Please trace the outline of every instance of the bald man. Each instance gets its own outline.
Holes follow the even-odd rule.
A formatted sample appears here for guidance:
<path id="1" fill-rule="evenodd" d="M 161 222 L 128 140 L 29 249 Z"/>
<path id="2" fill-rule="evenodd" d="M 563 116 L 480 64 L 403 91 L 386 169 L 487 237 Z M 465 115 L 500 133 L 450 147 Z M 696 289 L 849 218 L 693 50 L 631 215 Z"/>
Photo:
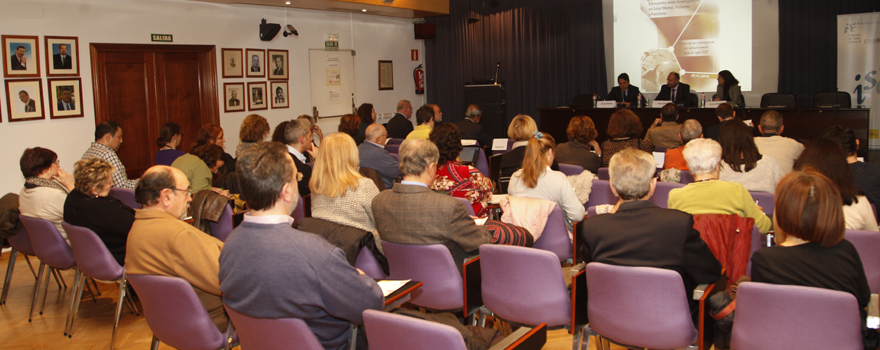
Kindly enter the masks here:
<path id="1" fill-rule="evenodd" d="M 375 170 L 379 173 L 386 188 L 391 190 L 394 180 L 401 175 L 398 162 L 383 148 L 388 135 L 384 127 L 379 124 L 370 124 L 365 131 L 365 142 L 358 146 L 360 166 Z"/>

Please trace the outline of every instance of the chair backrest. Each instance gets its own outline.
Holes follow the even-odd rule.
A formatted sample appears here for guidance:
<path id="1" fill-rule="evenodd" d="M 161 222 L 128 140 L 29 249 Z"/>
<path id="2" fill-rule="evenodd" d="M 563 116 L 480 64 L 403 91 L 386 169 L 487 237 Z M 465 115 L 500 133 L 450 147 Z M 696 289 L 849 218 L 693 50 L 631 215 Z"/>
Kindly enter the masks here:
<path id="1" fill-rule="evenodd" d="M 768 237 L 767 235 L 760 235 L 759 229 L 757 225 L 754 225 L 752 229 L 751 243 L 751 247 L 746 271 L 745 273 L 747 276 L 751 276 L 752 260 L 753 255 L 757 251 L 767 246 L 764 239 Z"/>
<path id="2" fill-rule="evenodd" d="M 385 149 L 385 150 L 391 154 L 398 154 L 399 152 L 399 150 L 400 144 L 386 144 Z"/>
<path id="3" fill-rule="evenodd" d="M 425 245 L 409 245 L 392 243 L 382 240 L 382 246 L 389 264 L 390 279 L 411 279 L 423 282 L 423 286 L 411 294 L 411 303 L 423 307 L 440 310 L 450 310 L 463 307 L 464 302 L 462 277 L 457 268 L 448 249 L 443 245 L 439 244 Z"/>
<path id="4" fill-rule="evenodd" d="M 600 180 L 604 180 L 606 181 L 610 179 L 609 171 L 607 167 L 602 167 L 598 169 L 598 172 L 597 176 Z"/>
<path id="5" fill-rule="evenodd" d="M 110 281 L 120 279 L 124 272 L 124 268 L 118 263 L 98 236 L 91 230 L 87 228 L 70 224 L 66 222 L 61 223 L 67 233 L 75 260 L 80 271 L 87 276 L 99 280 Z"/>
<path id="6" fill-rule="evenodd" d="M 482 293 L 484 305 L 492 312 L 503 319 L 527 325 L 537 325 L 545 322 L 549 326 L 559 326 L 571 323 L 571 301 L 558 260 L 554 254 L 542 250 L 523 247 L 502 245 L 481 245 L 480 250 L 480 262 L 482 282 Z"/>
<path id="7" fill-rule="evenodd" d="M 547 218 L 547 222 L 539 239 L 534 242 L 533 248 L 541 249 L 551 252 L 557 256 L 560 262 L 572 258 L 572 242 L 568 234 L 568 229 L 565 220 L 565 214 L 557 205 Z"/>
<path id="8" fill-rule="evenodd" d="M 693 177 L 689 171 L 687 170 L 681 170 L 680 183 L 683 184 L 687 184 L 691 183 L 695 181 Z"/>
<path id="9" fill-rule="evenodd" d="M 355 267 L 363 271 L 368 276 L 374 279 L 386 279 L 389 277 L 384 272 L 378 261 L 373 254 L 367 247 L 363 247 L 359 253 L 356 260 Z"/>
<path id="10" fill-rule="evenodd" d="M 184 279 L 177 277 L 154 275 L 134 275 L 127 275 L 128 282 L 133 286 L 142 304 L 144 316 L 155 337 L 167 345 L 180 349 L 217 349 L 223 347 L 226 341 L 225 336 L 219 331 L 197 296 L 192 286 Z"/>
<path id="11" fill-rule="evenodd" d="M 233 212 L 232 207 L 227 203 L 225 206 L 223 213 L 222 213 L 218 222 L 209 222 L 209 226 L 211 231 L 211 235 L 217 238 L 221 241 L 224 242 L 233 229 L 233 218 L 232 220 Z M 300 205 L 298 202 L 298 207 Z"/>
<path id="12" fill-rule="evenodd" d="M 668 150 L 666 149 L 668 148 L 664 147 L 655 146 L 654 148 L 654 152 L 664 153 Z"/>
<path id="13" fill-rule="evenodd" d="M 618 342 L 641 347 L 663 349 L 684 348 L 697 341 L 697 333 L 692 320 L 688 305 L 687 295 L 680 275 L 672 270 L 648 267 L 615 266 L 599 263 L 589 263 L 587 267 L 588 295 L 587 310 L 591 328 L 601 335 Z"/>
<path id="14" fill-rule="evenodd" d="M 596 206 L 590 206 L 587 210 L 587 217 L 590 218 L 597 216 L 597 210 Z M 579 233 L 577 232 L 573 233 L 576 235 Z"/>
<path id="15" fill-rule="evenodd" d="M 657 181 L 654 193 L 650 200 L 659 207 L 664 208 L 668 208 L 668 201 L 669 193 L 672 189 L 684 187 L 686 185 L 681 183 L 663 182 Z"/>
<path id="16" fill-rule="evenodd" d="M 388 145 L 401 145 L 404 140 L 405 139 L 395 138 L 389 138 L 386 143 L 386 147 Z"/>
<path id="17" fill-rule="evenodd" d="M 493 184 L 500 191 L 502 188 L 500 183 L 501 167 L 501 163 L 503 154 L 496 154 L 489 157 L 490 171 L 490 175 L 489 177 Z M 505 191 L 499 193 L 505 193 Z"/>
<path id="18" fill-rule="evenodd" d="M 578 165 L 570 164 L 559 163 L 559 171 L 563 173 L 568 176 L 575 175 L 579 175 L 584 172 L 584 168 L 583 167 Z"/>
<path id="19" fill-rule="evenodd" d="M 851 97 L 848 92 L 838 91 L 832 91 L 828 92 L 820 92 L 815 94 L 813 98 L 813 108 L 851 108 Z"/>
<path id="20" fill-rule="evenodd" d="M 244 349 L 279 350 L 291 349 L 294 344 L 296 349 L 309 350 L 323 350 L 324 348 L 309 327 L 303 320 L 295 318 L 287 318 L 275 319 L 251 317 L 238 312 L 224 304 L 225 309 L 235 328 L 236 333 L 239 337 L 240 346 Z"/>
<path id="21" fill-rule="evenodd" d="M 746 282 L 738 286 L 731 349 L 742 349 L 863 349 L 858 302 L 852 294 L 845 292 L 812 287 Z"/>
<path id="22" fill-rule="evenodd" d="M 34 251 L 29 235 L 23 225 L 18 233 L 8 238 L 7 237 L 7 241 L 13 249 L 21 253 L 26 255 L 35 256 L 36 254 Z"/>
<path id="23" fill-rule="evenodd" d="M 433 350 L 463 350 L 467 348 L 460 332 L 451 326 L 401 315 L 373 310 L 363 311 L 364 327 L 370 347 L 374 349 L 391 350 L 408 350 L 412 349 Z"/>
<path id="24" fill-rule="evenodd" d="M 41 262 L 46 264 L 53 268 L 64 270 L 71 268 L 76 265 L 75 259 L 70 245 L 66 242 L 52 222 L 41 218 L 37 218 L 24 215 L 20 215 L 19 217 L 29 235 L 34 252 Z"/>
<path id="25" fill-rule="evenodd" d="M 753 199 L 762 207 L 764 211 L 768 216 L 772 218 L 774 212 L 775 202 L 775 197 L 773 193 L 757 191 L 749 191 Z"/>
<path id="26" fill-rule="evenodd" d="M 301 220 L 305 218 L 305 205 L 302 196 L 300 196 L 296 207 L 291 214 L 291 217 L 293 217 L 296 224 L 298 224 Z"/>
<path id="27" fill-rule="evenodd" d="M 477 149 L 478 154 L 477 159 L 474 165 L 475 168 L 480 171 L 481 174 L 487 178 L 491 176 L 489 163 L 487 158 L 483 149 Z"/>
<path id="28" fill-rule="evenodd" d="M 762 97 L 760 104 L 761 108 L 797 108 L 796 98 L 795 94 L 785 93 L 765 93 Z"/>
<path id="29" fill-rule="evenodd" d="M 459 197 L 454 197 L 465 204 L 468 210 L 469 215 L 474 216 L 476 215 L 473 208 L 472 204 L 467 199 Z"/>
<path id="30" fill-rule="evenodd" d="M 142 209 L 142 205 L 136 202 L 135 199 L 134 190 L 125 188 L 114 188 L 116 187 L 110 189 L 109 196 L 119 200 L 126 205 L 134 209 Z"/>
<path id="31" fill-rule="evenodd" d="M 594 179 L 592 182 L 592 187 L 588 201 L 585 205 L 585 208 L 605 204 L 614 204 L 618 202 L 618 198 L 612 193 L 610 182 L 607 180 L 600 180 Z"/>
<path id="32" fill-rule="evenodd" d="M 505 150 L 493 150 L 492 153 L 494 155 L 502 154 L 507 152 L 511 150 L 512 148 L 513 143 L 515 143 L 516 142 L 512 139 L 507 138 L 507 146 Z"/>
<path id="33" fill-rule="evenodd" d="M 859 254 L 870 289 L 874 294 L 880 289 L 880 253 L 880 236 L 877 232 L 857 230 L 846 230 L 844 238 L 853 244 Z"/>

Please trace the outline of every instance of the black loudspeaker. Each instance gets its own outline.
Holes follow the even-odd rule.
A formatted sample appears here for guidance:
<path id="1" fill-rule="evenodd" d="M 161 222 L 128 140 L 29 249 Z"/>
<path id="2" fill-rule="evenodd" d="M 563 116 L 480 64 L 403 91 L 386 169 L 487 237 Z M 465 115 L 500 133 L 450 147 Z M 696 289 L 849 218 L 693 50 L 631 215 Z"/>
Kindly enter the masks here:
<path id="1" fill-rule="evenodd" d="M 433 23 L 415 23 L 414 25 L 415 39 L 434 39 L 436 36 L 436 25 Z"/>
<path id="2" fill-rule="evenodd" d="M 506 105 L 504 88 L 502 84 L 487 84 L 483 85 L 465 85 L 465 107 L 472 104 L 477 105 L 482 109 L 483 113 L 480 122 L 484 129 L 488 131 L 493 138 L 507 138 L 507 128 L 509 124 L 506 115 Z"/>
<path id="3" fill-rule="evenodd" d="M 262 19 L 262 21 L 260 25 L 260 29 L 259 33 L 261 41 L 270 41 L 277 35 L 281 28 L 280 24 L 274 23 L 267 23 L 266 19 Z"/>

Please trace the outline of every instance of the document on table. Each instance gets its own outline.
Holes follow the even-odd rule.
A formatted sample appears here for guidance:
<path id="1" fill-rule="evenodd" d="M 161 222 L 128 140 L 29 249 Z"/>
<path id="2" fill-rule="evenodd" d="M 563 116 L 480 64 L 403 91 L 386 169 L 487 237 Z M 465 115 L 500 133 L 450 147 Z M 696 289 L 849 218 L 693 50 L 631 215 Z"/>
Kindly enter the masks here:
<path id="1" fill-rule="evenodd" d="M 408 279 L 406 280 L 381 280 L 377 282 L 379 285 L 383 293 L 383 296 L 386 297 L 402 287 L 412 280 Z"/>

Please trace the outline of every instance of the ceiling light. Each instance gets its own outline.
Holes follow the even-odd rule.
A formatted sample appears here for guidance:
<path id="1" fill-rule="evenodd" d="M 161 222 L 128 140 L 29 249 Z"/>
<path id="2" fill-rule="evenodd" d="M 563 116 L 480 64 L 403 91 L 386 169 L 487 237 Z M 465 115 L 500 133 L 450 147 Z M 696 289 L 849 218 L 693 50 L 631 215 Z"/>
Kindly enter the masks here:
<path id="1" fill-rule="evenodd" d="M 362 12 L 367 12 L 367 9 L 362 9 Z"/>
<path id="2" fill-rule="evenodd" d="M 286 1 L 285 3 L 286 5 L 290 5 L 292 3 L 290 1 Z"/>

